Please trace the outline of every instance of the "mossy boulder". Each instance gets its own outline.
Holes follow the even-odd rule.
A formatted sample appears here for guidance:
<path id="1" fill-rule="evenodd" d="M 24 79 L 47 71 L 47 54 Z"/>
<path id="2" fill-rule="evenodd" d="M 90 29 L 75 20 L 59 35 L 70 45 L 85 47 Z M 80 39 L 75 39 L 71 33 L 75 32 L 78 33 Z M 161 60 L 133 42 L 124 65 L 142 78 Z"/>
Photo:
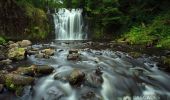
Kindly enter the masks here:
<path id="1" fill-rule="evenodd" d="M 50 66 L 44 65 L 33 65 L 29 67 L 20 67 L 15 71 L 14 71 L 11 73 L 22 75 L 33 76 L 37 76 L 38 74 L 38 76 L 51 74 L 53 72 L 54 68 Z"/>
<path id="2" fill-rule="evenodd" d="M 78 69 L 74 69 L 71 73 L 69 77 L 69 83 L 74 86 L 80 86 L 82 83 L 83 82 L 85 81 L 85 73 Z"/>
<path id="3" fill-rule="evenodd" d="M 25 48 L 13 48 L 8 51 L 8 55 L 9 59 L 16 60 L 23 60 L 25 57 Z"/>

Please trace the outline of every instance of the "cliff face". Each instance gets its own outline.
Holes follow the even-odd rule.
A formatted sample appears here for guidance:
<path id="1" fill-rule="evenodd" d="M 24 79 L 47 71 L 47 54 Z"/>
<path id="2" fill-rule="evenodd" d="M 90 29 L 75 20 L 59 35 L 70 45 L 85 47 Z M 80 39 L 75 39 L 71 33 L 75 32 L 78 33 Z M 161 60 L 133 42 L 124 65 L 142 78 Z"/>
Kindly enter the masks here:
<path id="1" fill-rule="evenodd" d="M 49 29 L 48 20 L 46 15 L 44 11 L 40 9 L 35 7 L 32 5 L 28 3 L 23 3 L 13 0 L 1 0 L 0 3 L 0 35 L 2 35 L 10 39 L 14 39 L 31 38 L 45 38 L 45 37 L 49 31 Z"/>

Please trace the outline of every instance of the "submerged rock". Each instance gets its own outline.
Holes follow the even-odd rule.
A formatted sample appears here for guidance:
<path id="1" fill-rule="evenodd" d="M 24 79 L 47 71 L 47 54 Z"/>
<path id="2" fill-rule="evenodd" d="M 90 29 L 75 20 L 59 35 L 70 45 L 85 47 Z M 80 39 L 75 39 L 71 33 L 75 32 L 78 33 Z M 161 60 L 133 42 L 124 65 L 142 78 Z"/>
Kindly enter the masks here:
<path id="1" fill-rule="evenodd" d="M 98 95 L 92 91 L 87 91 L 89 92 L 84 93 L 79 100 L 102 100 L 102 97 Z"/>
<path id="2" fill-rule="evenodd" d="M 86 80 L 89 85 L 93 87 L 97 87 L 101 86 L 103 82 L 102 73 L 100 69 L 96 69 L 96 70 L 86 76 Z"/>
<path id="3" fill-rule="evenodd" d="M 80 86 L 85 80 L 85 73 L 78 69 L 74 69 L 71 73 L 69 77 L 69 83 L 74 86 Z"/>

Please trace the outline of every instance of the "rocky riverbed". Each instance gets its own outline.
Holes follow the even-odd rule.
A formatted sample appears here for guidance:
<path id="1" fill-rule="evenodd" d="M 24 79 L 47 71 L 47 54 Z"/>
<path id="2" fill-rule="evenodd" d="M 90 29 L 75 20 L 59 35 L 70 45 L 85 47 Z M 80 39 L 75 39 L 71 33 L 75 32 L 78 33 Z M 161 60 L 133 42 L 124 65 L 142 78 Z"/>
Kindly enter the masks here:
<path id="1" fill-rule="evenodd" d="M 0 99 L 6 100 L 16 100 L 20 99 L 27 100 L 91 100 L 115 100 L 126 97 L 145 97 L 150 96 L 155 99 L 148 99 L 151 100 L 165 100 L 165 98 L 169 98 L 170 88 L 168 84 L 170 78 L 169 74 L 170 70 L 170 51 L 162 49 L 150 47 L 140 46 L 135 46 L 129 45 L 125 43 L 117 43 L 113 41 L 109 42 L 76 41 L 61 41 L 53 42 L 49 44 L 33 44 L 28 40 L 24 40 L 16 42 L 10 41 L 5 44 L 0 46 L 0 66 Z"/>

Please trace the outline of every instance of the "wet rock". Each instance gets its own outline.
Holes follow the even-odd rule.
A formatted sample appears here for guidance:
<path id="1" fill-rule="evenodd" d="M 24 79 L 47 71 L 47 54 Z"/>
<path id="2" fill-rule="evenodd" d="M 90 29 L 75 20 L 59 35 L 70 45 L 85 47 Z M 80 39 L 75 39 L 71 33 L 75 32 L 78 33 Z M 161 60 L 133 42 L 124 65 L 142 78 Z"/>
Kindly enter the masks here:
<path id="1" fill-rule="evenodd" d="M 142 56 L 142 54 L 138 52 L 130 52 L 129 55 L 134 58 L 138 58 Z"/>
<path id="2" fill-rule="evenodd" d="M 0 65 L 9 65 L 13 62 L 11 61 L 13 60 L 8 59 L 0 61 Z"/>
<path id="3" fill-rule="evenodd" d="M 44 65 L 33 65 L 29 67 L 20 67 L 15 71 L 13 71 L 13 73 L 23 75 L 33 76 L 40 75 L 40 76 L 43 75 L 51 74 L 53 72 L 54 68 L 50 66 Z"/>
<path id="4" fill-rule="evenodd" d="M 102 100 L 102 98 L 94 93 L 93 91 L 87 91 L 89 92 L 85 93 L 82 95 L 80 100 Z"/>
<path id="5" fill-rule="evenodd" d="M 78 51 L 77 49 L 71 49 L 70 51 L 69 49 L 69 54 L 73 54 L 76 53 L 77 55 Z"/>
<path id="6" fill-rule="evenodd" d="M 50 56 L 54 55 L 55 51 L 54 49 L 45 49 L 40 52 L 44 53 L 46 55 Z"/>
<path id="7" fill-rule="evenodd" d="M 50 66 L 46 65 L 36 65 L 36 70 L 38 74 L 44 74 L 42 75 L 51 74 L 53 72 L 54 68 Z"/>
<path id="8" fill-rule="evenodd" d="M 100 52 L 95 52 L 95 55 L 102 55 L 102 53 Z"/>
<path id="9" fill-rule="evenodd" d="M 96 69 L 96 70 L 86 76 L 86 80 L 89 85 L 93 87 L 97 87 L 101 86 L 103 82 L 102 73 L 100 69 Z"/>
<path id="10" fill-rule="evenodd" d="M 31 56 L 29 55 L 35 55 L 39 53 L 38 51 L 29 50 L 27 51 L 27 55 Z"/>
<path id="11" fill-rule="evenodd" d="M 7 88 L 7 89 L 16 91 L 19 87 L 25 86 L 28 85 L 32 85 L 34 81 L 34 78 L 20 75 L 9 73 L 11 74 L 6 74 L 5 77 L 5 84 Z"/>
<path id="12" fill-rule="evenodd" d="M 69 83 L 74 86 L 80 86 L 85 80 L 85 73 L 78 69 L 74 69 L 71 73 L 69 77 Z"/>
<path id="13" fill-rule="evenodd" d="M 49 99 L 52 100 L 59 100 L 63 95 L 64 97 L 64 93 L 57 88 L 56 87 L 52 87 L 48 89 L 47 92 L 47 96 L 44 97 L 45 100 Z"/>
<path id="14" fill-rule="evenodd" d="M 78 53 L 72 53 L 74 54 L 70 54 L 67 56 L 67 60 L 79 60 L 80 58 Z"/>
<path id="15" fill-rule="evenodd" d="M 0 93 L 3 92 L 4 86 L 3 84 L 0 84 Z"/>
<path id="16" fill-rule="evenodd" d="M 25 58 L 25 49 L 23 48 L 13 48 L 8 51 L 8 55 L 9 59 L 16 60 L 21 60 Z"/>
<path id="17" fill-rule="evenodd" d="M 35 58 L 44 58 L 45 55 L 43 53 L 39 53 L 35 55 Z"/>
<path id="18" fill-rule="evenodd" d="M 18 41 L 19 46 L 23 48 L 31 45 L 32 44 L 31 41 L 27 40 L 23 40 L 19 42 Z"/>
<path id="19" fill-rule="evenodd" d="M 67 81 L 68 77 L 67 79 L 67 76 L 63 76 L 60 74 L 56 74 L 54 77 L 55 80 L 66 81 Z"/>

